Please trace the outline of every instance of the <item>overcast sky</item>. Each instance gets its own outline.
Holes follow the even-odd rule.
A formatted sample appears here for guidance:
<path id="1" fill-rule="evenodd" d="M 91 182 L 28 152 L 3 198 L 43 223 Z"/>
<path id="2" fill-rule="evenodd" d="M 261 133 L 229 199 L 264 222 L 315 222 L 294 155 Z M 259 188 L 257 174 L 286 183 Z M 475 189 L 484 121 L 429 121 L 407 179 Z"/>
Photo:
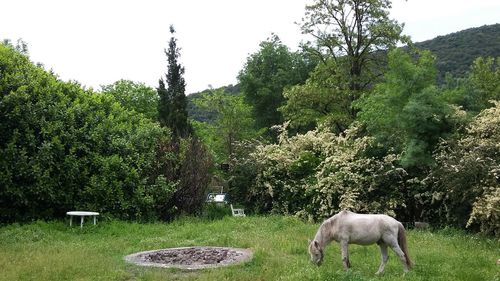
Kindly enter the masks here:
<path id="1" fill-rule="evenodd" d="M 186 93 L 201 91 L 210 85 L 217 87 L 237 83 L 236 78 L 248 55 L 257 51 L 259 42 L 266 40 L 274 31 L 293 51 L 304 38 L 295 22 L 299 21 L 304 14 L 304 7 L 313 0 L 77 0 L 0 0 L 0 39 L 10 39 L 14 41 L 21 37 L 27 44 L 32 61 L 41 63 L 48 69 L 52 69 L 62 80 L 75 80 L 86 86 L 99 90 L 101 85 L 110 84 L 120 79 L 127 79 L 144 83 L 155 88 L 166 71 L 166 58 L 164 51 L 170 38 L 169 25 L 173 24 L 177 31 L 178 45 L 181 49 L 181 62 L 185 68 Z M 464 29 L 500 22 L 500 0 L 393 0 L 392 18 L 405 23 L 405 34 L 410 35 L 415 42 L 421 41 Z"/>

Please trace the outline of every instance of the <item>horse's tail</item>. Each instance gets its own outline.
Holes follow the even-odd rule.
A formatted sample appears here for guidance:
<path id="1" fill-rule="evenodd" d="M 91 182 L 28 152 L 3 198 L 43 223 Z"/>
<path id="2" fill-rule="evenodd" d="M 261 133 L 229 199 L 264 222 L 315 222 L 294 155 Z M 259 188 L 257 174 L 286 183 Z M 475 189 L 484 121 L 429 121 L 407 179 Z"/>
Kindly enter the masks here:
<path id="1" fill-rule="evenodd" d="M 410 259 L 408 252 L 408 248 L 405 230 L 402 224 L 400 222 L 398 232 L 398 243 L 405 256 L 407 266 L 409 267 L 407 268 L 411 268 L 413 264 L 411 260 Z"/>

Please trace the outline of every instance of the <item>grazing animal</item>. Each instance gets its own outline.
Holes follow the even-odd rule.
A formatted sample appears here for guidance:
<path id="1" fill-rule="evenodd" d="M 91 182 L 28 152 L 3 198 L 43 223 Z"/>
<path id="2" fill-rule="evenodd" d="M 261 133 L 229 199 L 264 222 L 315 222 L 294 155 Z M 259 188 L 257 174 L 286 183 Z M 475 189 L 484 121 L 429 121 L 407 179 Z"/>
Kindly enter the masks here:
<path id="1" fill-rule="evenodd" d="M 348 244 L 368 245 L 377 243 L 380 248 L 381 254 L 381 263 L 376 274 L 380 274 L 384 272 L 385 266 L 388 260 L 388 246 L 392 248 L 402 262 L 405 274 L 412 267 L 412 263 L 409 257 L 408 252 L 405 230 L 403 226 L 400 222 L 389 216 L 380 214 L 359 214 L 344 210 L 323 222 L 317 232 L 313 241 L 310 241 L 308 250 L 311 257 L 311 261 L 317 265 L 321 265 L 324 255 L 324 249 L 333 240 L 339 242 L 341 247 L 343 267 L 346 271 L 350 266 L 348 250 Z"/>

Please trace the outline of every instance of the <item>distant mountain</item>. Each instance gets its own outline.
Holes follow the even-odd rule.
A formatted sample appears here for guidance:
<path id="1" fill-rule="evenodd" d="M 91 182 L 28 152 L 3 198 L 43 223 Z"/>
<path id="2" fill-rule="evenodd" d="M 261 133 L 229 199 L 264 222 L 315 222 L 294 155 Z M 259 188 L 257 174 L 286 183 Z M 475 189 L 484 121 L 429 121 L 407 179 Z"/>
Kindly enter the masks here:
<path id="1" fill-rule="evenodd" d="M 188 110 L 188 116 L 192 119 L 197 121 L 206 122 L 210 122 L 214 120 L 217 114 L 214 112 L 201 109 L 196 106 L 193 101 L 198 98 L 202 97 L 203 95 L 208 94 L 213 90 L 211 89 L 207 89 L 200 92 L 190 94 L 187 96 L 188 104 L 187 108 Z M 231 85 L 225 86 L 214 90 L 222 89 L 227 93 L 235 95 L 240 93 L 240 88 L 239 84 L 235 85 Z"/>
<path id="2" fill-rule="evenodd" d="M 469 70 L 472 63 L 477 57 L 484 56 L 500 57 L 500 23 L 492 25 L 487 25 L 475 28 L 468 29 L 442 36 L 439 36 L 433 39 L 421 42 L 415 44 L 418 48 L 432 51 L 437 57 L 437 68 L 439 72 L 439 81 L 443 81 L 444 76 L 449 73 L 456 77 L 462 77 L 466 75 Z"/>

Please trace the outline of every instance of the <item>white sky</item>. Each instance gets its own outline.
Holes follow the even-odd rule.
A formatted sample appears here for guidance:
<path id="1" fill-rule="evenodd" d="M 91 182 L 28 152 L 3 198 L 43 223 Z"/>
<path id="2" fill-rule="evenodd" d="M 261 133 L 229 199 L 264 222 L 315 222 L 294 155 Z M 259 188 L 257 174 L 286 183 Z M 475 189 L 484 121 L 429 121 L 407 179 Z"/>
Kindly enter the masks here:
<path id="1" fill-rule="evenodd" d="M 169 25 L 173 23 L 177 32 L 178 45 L 181 49 L 181 62 L 185 68 L 186 94 L 203 90 L 210 85 L 217 87 L 236 83 L 238 73 L 242 68 L 248 55 L 257 51 L 259 43 L 275 32 L 289 48 L 295 49 L 300 41 L 305 39 L 296 23 L 304 14 L 304 7 L 313 0 L 95 0 L 0 0 L 0 40 L 8 38 L 14 41 L 21 38 L 28 43 L 28 48 L 32 61 L 44 64 L 47 69 L 52 69 L 62 80 L 78 80 L 82 85 L 99 90 L 101 85 L 110 84 L 122 78 L 145 83 L 153 87 L 158 86 L 158 79 L 164 75 L 167 65 L 164 51 L 170 38 Z M 392 17 L 405 24 L 405 34 L 410 35 L 415 42 L 421 41 L 464 29 L 500 22 L 500 0 L 393 0 Z"/>

